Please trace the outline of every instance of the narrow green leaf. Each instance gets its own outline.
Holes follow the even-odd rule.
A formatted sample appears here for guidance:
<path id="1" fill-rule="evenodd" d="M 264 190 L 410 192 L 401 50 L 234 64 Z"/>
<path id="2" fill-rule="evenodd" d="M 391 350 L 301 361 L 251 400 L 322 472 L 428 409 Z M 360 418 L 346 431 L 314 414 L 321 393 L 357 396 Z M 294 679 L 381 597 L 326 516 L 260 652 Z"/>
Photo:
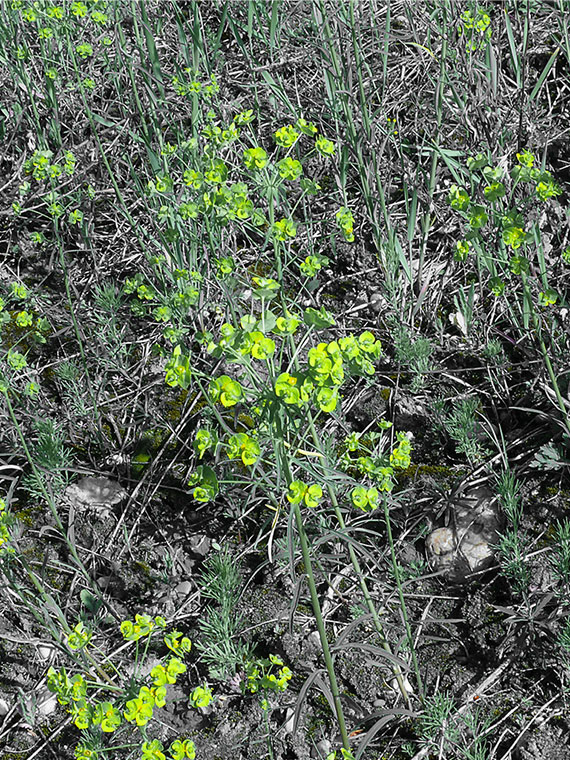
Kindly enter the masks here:
<path id="1" fill-rule="evenodd" d="M 554 52 L 549 59 L 546 64 L 529 97 L 529 101 L 533 101 L 536 97 L 540 91 L 544 83 L 556 61 L 561 48 L 557 48 Z"/>
<path id="2" fill-rule="evenodd" d="M 261 74 L 266 83 L 268 84 L 273 95 L 288 109 L 289 112 L 293 117 L 296 113 L 296 108 L 291 102 L 282 85 L 279 84 L 268 71 L 262 69 Z"/>
<path id="3" fill-rule="evenodd" d="M 514 34 L 507 10 L 505 10 L 505 23 L 507 36 L 509 47 L 509 52 L 512 66 L 516 77 L 517 85 L 519 88 L 521 85 L 521 62 L 517 50 L 517 46 L 515 41 Z"/>
<path id="4" fill-rule="evenodd" d="M 409 203 L 406 192 L 407 217 L 408 221 L 407 230 L 407 235 L 408 243 L 412 241 L 415 235 L 417 208 L 417 204 L 418 198 L 417 191 L 414 187 L 412 194 L 411 203 Z"/>

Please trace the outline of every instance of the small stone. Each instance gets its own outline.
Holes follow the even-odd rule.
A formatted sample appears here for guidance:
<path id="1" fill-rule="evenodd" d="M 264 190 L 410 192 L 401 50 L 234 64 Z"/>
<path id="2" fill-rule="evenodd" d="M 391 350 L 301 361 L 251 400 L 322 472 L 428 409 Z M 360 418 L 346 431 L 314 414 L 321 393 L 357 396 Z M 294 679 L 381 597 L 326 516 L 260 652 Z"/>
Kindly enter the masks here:
<path id="1" fill-rule="evenodd" d="M 321 642 L 319 632 L 315 630 L 310 633 L 307 637 L 307 642 L 318 649 L 321 647 Z"/>
<path id="2" fill-rule="evenodd" d="M 193 589 L 193 584 L 189 581 L 183 581 L 178 583 L 174 589 L 174 594 L 181 598 L 185 598 L 191 593 Z"/>
<path id="3" fill-rule="evenodd" d="M 385 299 L 381 294 L 377 293 L 373 293 L 370 297 L 369 303 L 371 308 L 374 313 L 378 313 L 383 310 L 387 309 L 387 303 Z"/>
<path id="4" fill-rule="evenodd" d="M 52 659 L 55 654 L 57 650 L 53 645 L 49 644 L 40 644 L 37 648 L 39 658 L 43 661 L 47 661 Z"/>
<path id="5" fill-rule="evenodd" d="M 108 508 L 123 501 L 129 495 L 117 482 L 105 477 L 88 476 L 81 479 L 76 483 L 69 486 L 65 491 L 66 498 L 77 508 Z"/>
<path id="6" fill-rule="evenodd" d="M 455 549 L 455 541 L 453 532 L 450 528 L 444 527 L 435 530 L 431 533 L 426 542 L 430 552 L 434 555 L 441 556 L 453 552 Z"/>
<path id="7" fill-rule="evenodd" d="M 485 486 L 469 490 L 453 504 L 453 518 L 449 526 L 435 529 L 426 540 L 426 552 L 433 570 L 446 572 L 450 580 L 463 583 L 468 575 L 483 571 L 493 563 L 494 557 L 492 546 L 497 543 L 501 523 L 498 502 L 494 494 Z"/>
<path id="8" fill-rule="evenodd" d="M 456 546 L 455 536 L 452 530 L 446 527 L 435 529 L 426 540 L 426 550 L 430 563 L 435 571 L 449 570 L 453 564 Z"/>
<path id="9" fill-rule="evenodd" d="M 409 694 L 413 694 L 414 692 L 413 688 L 406 676 L 403 676 L 402 680 L 402 684 L 405 691 Z M 391 688 L 399 693 L 400 693 L 400 687 L 396 678 L 393 678 L 390 683 Z"/>
<path id="10" fill-rule="evenodd" d="M 328 757 L 332 750 L 332 743 L 327 739 L 323 738 L 316 744 L 313 750 L 311 750 L 311 756 L 317 758 Z"/>
<path id="11" fill-rule="evenodd" d="M 44 690 L 38 700 L 37 708 L 40 714 L 44 716 L 48 716 L 52 714 L 56 711 L 58 703 L 57 700 L 57 695 Z"/>

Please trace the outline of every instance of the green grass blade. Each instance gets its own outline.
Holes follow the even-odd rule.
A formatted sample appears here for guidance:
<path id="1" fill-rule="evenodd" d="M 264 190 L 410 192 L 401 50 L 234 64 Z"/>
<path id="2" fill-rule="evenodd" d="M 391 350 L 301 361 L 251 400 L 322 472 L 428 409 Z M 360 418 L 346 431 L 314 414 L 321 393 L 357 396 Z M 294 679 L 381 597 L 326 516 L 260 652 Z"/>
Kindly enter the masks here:
<path id="1" fill-rule="evenodd" d="M 139 0 L 139 5 L 143 30 L 145 38 L 147 50 L 152 70 L 161 99 L 165 100 L 165 92 L 162 71 L 159 57 L 150 20 L 147 12 L 145 0 Z"/>
<path id="2" fill-rule="evenodd" d="M 518 53 L 513 30 L 507 10 L 504 11 L 505 17 L 505 25 L 511 63 L 516 78 L 517 86 L 520 87 L 522 83 L 522 76 L 521 74 L 522 64 Z"/>
<path id="3" fill-rule="evenodd" d="M 553 67 L 555 63 L 560 52 L 558 47 L 551 56 L 547 62 L 537 81 L 530 94 L 529 99 L 530 102 L 534 101 L 540 92 L 545 81 Z"/>
<path id="4" fill-rule="evenodd" d="M 286 108 L 293 118 L 296 113 L 296 109 L 289 98 L 283 86 L 266 70 L 262 70 L 260 73 L 263 78 L 268 85 L 272 93 Z"/>

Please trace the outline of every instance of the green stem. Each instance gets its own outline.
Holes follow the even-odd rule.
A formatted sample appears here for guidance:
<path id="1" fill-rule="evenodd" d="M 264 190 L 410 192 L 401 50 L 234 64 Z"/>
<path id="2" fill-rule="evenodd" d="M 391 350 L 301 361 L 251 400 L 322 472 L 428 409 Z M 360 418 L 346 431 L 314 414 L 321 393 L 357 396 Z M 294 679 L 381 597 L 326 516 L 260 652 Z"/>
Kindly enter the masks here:
<path id="1" fill-rule="evenodd" d="M 264 718 L 266 733 L 267 746 L 268 750 L 269 760 L 274 760 L 274 756 L 271 738 L 271 731 L 269 723 L 269 717 L 267 709 L 263 709 L 264 714 Z"/>
<path id="2" fill-rule="evenodd" d="M 353 546 L 349 542 L 348 547 L 349 556 L 365 601 L 380 640 L 381 646 L 388 654 L 392 654 L 392 649 L 387 639 L 365 579 L 361 569 L 359 561 Z M 324 478 L 329 496 L 341 531 L 345 531 L 346 525 L 333 486 Z M 324 470 L 329 467 L 328 459 L 322 450 L 321 442 L 317 432 L 312 414 L 309 411 L 308 416 L 309 427 L 316 449 L 322 454 Z M 393 664 L 392 670 L 402 696 L 409 708 L 410 699 L 400 667 Z M 414 663 L 419 691 L 423 697 L 423 687 L 417 664 L 414 658 Z M 405 604 L 400 598 L 403 609 L 404 620 L 407 620 Z"/>
<path id="3" fill-rule="evenodd" d="M 302 554 L 310 593 L 312 606 L 319 635 L 324 659 L 328 674 L 338 723 L 344 749 L 351 750 L 337 681 L 323 618 L 311 561 L 308 542 L 299 505 L 297 503 L 294 507 L 294 512 L 301 545 Z"/>
<path id="4" fill-rule="evenodd" d="M 325 663 L 328 675 L 338 724 L 344 749 L 350 751 L 350 744 L 333 662 L 315 581 L 308 541 L 299 504 L 297 502 L 294 506 L 294 513 L 301 546 L 302 555 L 310 594 L 312 607 L 319 635 Z M 284 447 L 284 440 L 280 422 L 277 421 L 278 446 L 277 446 L 287 486 L 291 483 L 293 479 L 290 471 L 288 459 Z"/>
<path id="5" fill-rule="evenodd" d="M 349 557 L 379 638 L 383 649 L 389 654 L 393 654 L 389 643 L 386 637 L 373 600 L 371 596 L 359 563 L 358 558 L 351 543 L 348 543 Z M 322 459 L 323 477 L 336 518 L 342 532 L 347 528 L 333 487 L 326 476 L 326 470 L 331 468 L 317 431 L 312 413 L 308 409 L 307 414 L 308 427 L 316 449 L 320 454 Z M 400 667 L 393 664 L 392 670 L 402 696 L 408 707 L 410 707 L 410 699 Z M 289 340 L 296 370 L 299 371 L 298 353 L 293 336 L 289 335 Z M 423 698 L 423 687 L 416 660 L 414 661 L 420 694 Z M 288 484 L 291 478 L 287 464 Z"/>
<path id="6" fill-rule="evenodd" d="M 396 582 L 400 602 L 400 606 L 406 630 L 408 644 L 411 654 L 415 674 L 420 694 L 423 698 L 423 684 L 416 655 L 411 628 L 407 612 L 407 607 L 403 592 L 392 533 L 387 496 L 385 495 L 383 499 L 383 504 L 387 535 L 390 548 L 393 571 Z"/>
<path id="7" fill-rule="evenodd" d="M 429 206 L 422 218 L 422 235 L 420 247 L 416 285 L 417 295 L 421 292 L 423 285 L 423 273 L 426 249 L 433 220 L 431 208 L 436 187 L 438 165 L 440 152 L 439 147 L 439 137 L 442 125 L 444 88 L 446 81 L 447 30 L 447 20 L 445 7 L 442 7 L 443 26 L 441 30 L 442 46 L 440 56 L 440 71 L 435 96 L 436 124 L 436 136 L 432 150 L 432 157 L 429 177 L 428 192 Z"/>

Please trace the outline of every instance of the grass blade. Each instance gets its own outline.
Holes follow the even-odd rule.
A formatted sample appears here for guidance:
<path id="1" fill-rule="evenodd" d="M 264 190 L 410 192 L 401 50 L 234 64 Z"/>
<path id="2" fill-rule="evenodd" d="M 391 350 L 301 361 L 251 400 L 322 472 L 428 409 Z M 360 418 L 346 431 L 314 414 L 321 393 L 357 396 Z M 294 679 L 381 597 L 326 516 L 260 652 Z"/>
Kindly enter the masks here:
<path id="1" fill-rule="evenodd" d="M 544 83 L 555 63 L 560 52 L 560 48 L 557 48 L 547 62 L 537 81 L 530 94 L 529 99 L 530 102 L 534 101 L 540 92 Z"/>

